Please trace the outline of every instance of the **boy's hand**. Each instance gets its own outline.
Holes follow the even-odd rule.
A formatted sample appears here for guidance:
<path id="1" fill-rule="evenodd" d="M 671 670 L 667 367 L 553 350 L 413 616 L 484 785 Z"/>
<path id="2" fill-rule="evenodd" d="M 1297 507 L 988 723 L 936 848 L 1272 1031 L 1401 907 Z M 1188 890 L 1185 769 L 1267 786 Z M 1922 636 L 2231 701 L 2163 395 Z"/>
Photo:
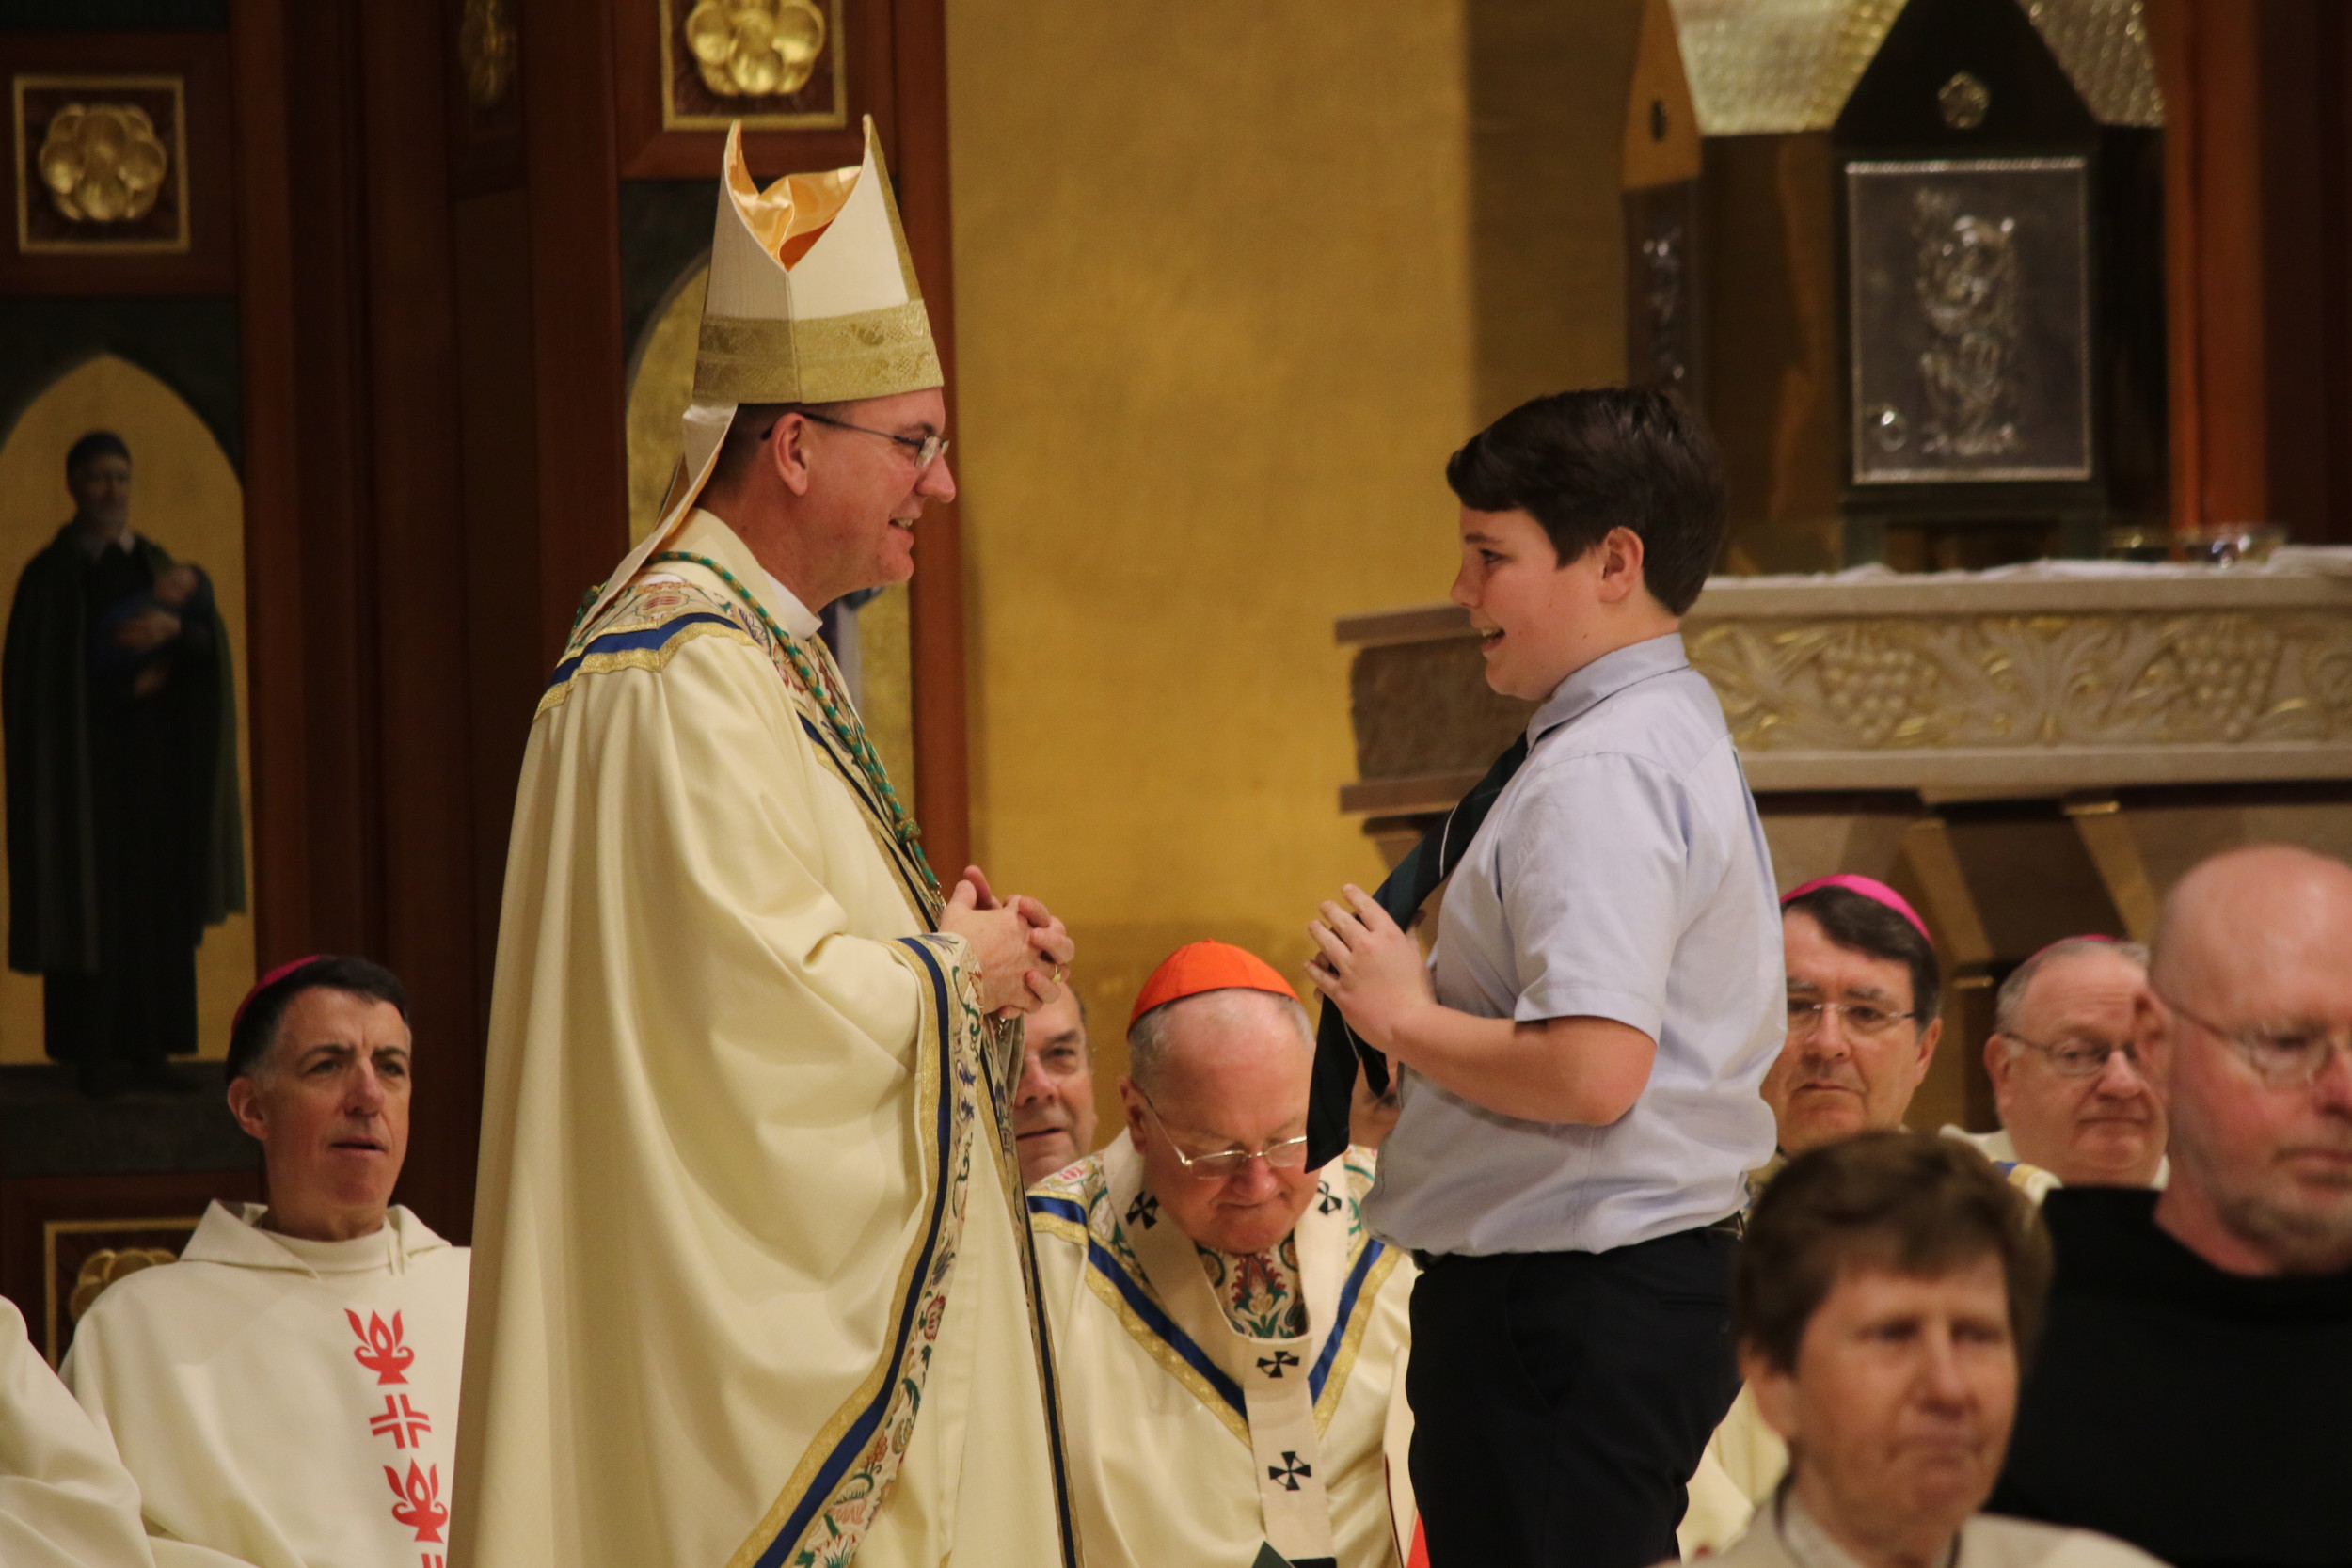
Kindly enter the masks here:
<path id="1" fill-rule="evenodd" d="M 1340 1008 L 1349 1024 L 1366 1043 L 1392 1055 L 1402 1024 L 1419 1009 L 1437 1005 L 1424 959 L 1417 943 L 1370 895 L 1352 883 L 1343 888 L 1348 908 L 1329 900 L 1320 906 L 1321 918 L 1307 927 L 1322 955 L 1308 964 L 1310 978 Z"/>

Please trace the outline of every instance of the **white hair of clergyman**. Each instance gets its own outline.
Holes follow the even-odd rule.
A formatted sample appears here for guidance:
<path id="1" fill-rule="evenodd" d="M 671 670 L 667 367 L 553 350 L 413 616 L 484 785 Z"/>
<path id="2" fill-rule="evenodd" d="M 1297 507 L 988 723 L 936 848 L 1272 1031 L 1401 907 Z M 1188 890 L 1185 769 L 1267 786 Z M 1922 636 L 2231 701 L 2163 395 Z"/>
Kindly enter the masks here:
<path id="1" fill-rule="evenodd" d="M 2017 1030 L 2026 996 L 2035 976 L 2053 961 L 2092 953 L 2111 953 L 2146 971 L 2150 960 L 2150 950 L 2145 944 L 2093 936 L 2077 936 L 2058 941 L 2033 954 L 2005 979 L 1995 996 L 1994 1030 L 2008 1039 L 2012 1055 L 2021 1049 Z"/>
<path id="2" fill-rule="evenodd" d="M 1148 1097 L 1163 1080 L 1171 1050 L 1172 1021 L 1178 1010 L 1211 999 L 1250 997 L 1276 1009 L 1295 1027 L 1303 1049 L 1311 1053 L 1314 1047 L 1313 1028 L 1304 1006 L 1295 999 L 1273 992 L 1238 988 L 1225 988 L 1173 999 L 1143 1014 L 1130 1027 L 1127 1037 L 1129 1052 L 1128 1076 Z"/>

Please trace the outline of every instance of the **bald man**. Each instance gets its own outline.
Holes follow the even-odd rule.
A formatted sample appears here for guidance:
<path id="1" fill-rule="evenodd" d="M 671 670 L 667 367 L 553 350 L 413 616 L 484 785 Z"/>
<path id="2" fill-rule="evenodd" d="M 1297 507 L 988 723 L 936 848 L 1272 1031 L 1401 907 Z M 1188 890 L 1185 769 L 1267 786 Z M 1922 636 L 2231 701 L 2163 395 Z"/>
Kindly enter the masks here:
<path id="1" fill-rule="evenodd" d="M 1305 1133 L 1313 1038 L 1304 1010 L 1280 974 L 1247 950 L 1213 942 L 1182 947 L 1147 982 L 1129 1022 L 1130 1074 L 1119 1085 L 1127 1127 L 1108 1147 L 1034 1185 L 1028 1196 L 1041 1286 L 1062 1373 L 1073 1492 L 1089 1568 L 1248 1568 L 1268 1547 L 1285 1563 L 1396 1568 L 1387 1476 L 1391 1409 L 1406 1330 L 1413 1266 L 1365 1230 L 1359 1206 L 1372 1179 L 1372 1154 L 1357 1148 L 1315 1172 L 1305 1167 Z"/>
<path id="2" fill-rule="evenodd" d="M 2297 848 L 2265 847 L 2230 851 L 2200 864 L 2167 899 L 2135 1025 L 2137 1047 L 2171 1115 L 2172 1178 L 2165 1191 L 2072 1187 L 2050 1194 L 2043 1207 L 2058 1259 L 2046 1336 L 2026 1387 L 1994 1511 L 2106 1531 L 2175 1564 L 2352 1561 L 2352 866 Z"/>
<path id="3" fill-rule="evenodd" d="M 2146 982 L 2147 949 L 2139 944 L 2086 936 L 2064 939 L 2035 953 L 2003 982 L 1995 1002 L 1995 1029 L 1986 1041 L 1984 1059 L 2002 1127 L 1993 1133 L 1970 1134 L 1947 1127 L 1946 1133 L 1965 1138 L 1994 1161 L 2024 1162 L 2047 1170 L 2066 1185 L 2161 1187 L 2166 1184 L 2166 1115 L 2134 1041 L 2134 1021 Z"/>

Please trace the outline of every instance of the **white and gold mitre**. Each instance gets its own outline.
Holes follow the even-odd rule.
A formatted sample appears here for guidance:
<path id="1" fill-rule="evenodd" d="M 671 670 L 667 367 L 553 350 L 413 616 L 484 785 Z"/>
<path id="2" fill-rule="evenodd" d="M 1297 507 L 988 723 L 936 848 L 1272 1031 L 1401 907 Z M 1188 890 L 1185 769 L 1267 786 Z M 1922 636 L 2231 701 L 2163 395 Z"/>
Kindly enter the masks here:
<path id="1" fill-rule="evenodd" d="M 655 528 L 628 554 L 586 613 L 591 616 L 634 576 L 691 510 L 708 480 L 739 405 L 749 404 L 825 404 L 885 397 L 944 386 L 944 377 L 872 120 L 866 117 L 865 159 L 854 167 L 787 176 L 761 191 L 743 157 L 739 123 L 729 128 L 691 403 L 683 419 L 682 461 Z"/>
<path id="2" fill-rule="evenodd" d="M 785 177 L 762 192 L 754 182 L 741 153 L 739 125 L 729 132 L 696 366 L 694 398 L 706 403 L 831 403 L 883 397 L 943 386 L 944 377 L 870 118 L 866 119 L 865 160 L 856 167 Z"/>

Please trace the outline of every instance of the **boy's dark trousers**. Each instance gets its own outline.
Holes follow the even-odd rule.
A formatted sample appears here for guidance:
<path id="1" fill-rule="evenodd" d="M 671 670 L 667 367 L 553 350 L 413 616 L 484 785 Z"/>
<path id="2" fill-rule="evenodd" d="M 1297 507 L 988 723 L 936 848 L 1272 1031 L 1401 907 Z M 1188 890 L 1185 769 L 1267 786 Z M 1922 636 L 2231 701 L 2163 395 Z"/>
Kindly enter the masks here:
<path id="1" fill-rule="evenodd" d="M 1740 1386 L 1729 1330 L 1729 1286 L 1739 1241 L 1729 1229 L 1707 1227 L 1602 1253 L 1531 1253 L 1427 1258 L 1412 1296 L 1407 1392 L 1415 1421 L 1409 1467 L 1433 1568 L 1646 1568 L 1679 1556 L 1675 1533 L 1686 1505 L 1686 1483 Z"/>

